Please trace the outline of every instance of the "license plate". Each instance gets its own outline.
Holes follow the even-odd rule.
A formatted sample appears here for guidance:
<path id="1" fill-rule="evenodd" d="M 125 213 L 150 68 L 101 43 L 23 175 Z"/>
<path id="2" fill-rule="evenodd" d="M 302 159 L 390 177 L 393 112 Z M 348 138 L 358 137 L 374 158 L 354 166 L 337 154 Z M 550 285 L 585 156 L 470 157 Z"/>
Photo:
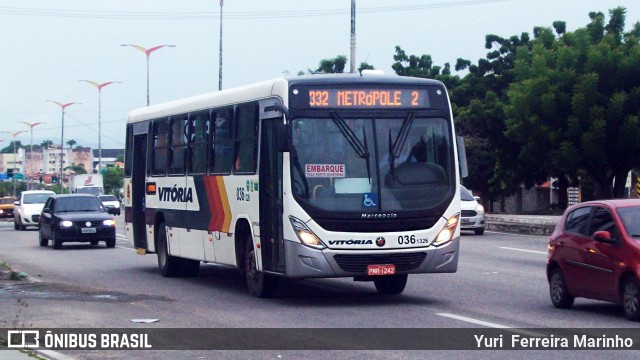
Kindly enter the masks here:
<path id="1" fill-rule="evenodd" d="M 96 228 L 81 228 L 81 233 L 96 233 Z"/>
<path id="2" fill-rule="evenodd" d="M 371 276 L 396 275 L 396 268 L 394 264 L 382 264 L 380 265 L 369 265 L 367 269 L 368 271 L 368 275 Z"/>
<path id="3" fill-rule="evenodd" d="M 464 224 L 469 224 L 473 222 L 470 220 L 462 219 L 461 223 Z"/>

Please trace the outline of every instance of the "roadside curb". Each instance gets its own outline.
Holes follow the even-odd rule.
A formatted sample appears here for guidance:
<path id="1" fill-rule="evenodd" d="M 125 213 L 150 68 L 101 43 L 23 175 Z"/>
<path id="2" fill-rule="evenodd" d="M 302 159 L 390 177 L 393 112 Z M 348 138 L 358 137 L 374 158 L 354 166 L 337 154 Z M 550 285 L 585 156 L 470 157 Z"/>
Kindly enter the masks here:
<path id="1" fill-rule="evenodd" d="M 547 236 L 551 235 L 560 216 L 544 216 L 522 215 L 487 214 L 485 219 L 486 223 L 486 229 L 492 231 L 519 234 L 524 234 L 540 236 Z"/>
<path id="2" fill-rule="evenodd" d="M 541 236 L 549 236 L 554 231 L 555 225 L 538 224 L 518 223 L 508 222 L 490 221 L 486 221 L 486 229 L 492 231 L 520 234 L 525 234 Z"/>

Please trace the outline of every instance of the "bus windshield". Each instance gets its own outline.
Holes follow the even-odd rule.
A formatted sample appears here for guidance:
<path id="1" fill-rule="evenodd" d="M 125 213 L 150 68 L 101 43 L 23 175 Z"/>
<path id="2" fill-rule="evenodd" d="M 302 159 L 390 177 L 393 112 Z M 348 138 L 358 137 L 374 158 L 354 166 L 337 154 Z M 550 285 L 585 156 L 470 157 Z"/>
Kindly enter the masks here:
<path id="1" fill-rule="evenodd" d="M 291 167 L 294 195 L 303 207 L 321 211 L 340 212 L 400 212 L 404 210 L 427 210 L 449 199 L 454 188 L 455 171 L 449 121 L 443 118 L 432 118 L 418 117 L 410 111 L 404 117 L 390 118 L 374 118 L 342 116 L 333 111 L 327 118 L 298 118 L 292 120 L 292 136 Z"/>

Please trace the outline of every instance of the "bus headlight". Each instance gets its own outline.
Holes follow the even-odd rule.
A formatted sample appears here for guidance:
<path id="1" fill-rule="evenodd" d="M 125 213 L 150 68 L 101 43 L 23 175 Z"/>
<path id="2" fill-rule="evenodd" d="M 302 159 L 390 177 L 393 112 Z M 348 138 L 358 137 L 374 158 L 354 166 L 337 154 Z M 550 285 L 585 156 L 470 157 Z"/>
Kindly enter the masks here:
<path id="1" fill-rule="evenodd" d="M 452 240 L 459 222 L 460 213 L 458 213 L 448 219 L 447 222 L 443 228 L 438 234 L 434 243 L 435 246 L 440 246 L 447 243 Z"/>
<path id="2" fill-rule="evenodd" d="M 104 226 L 115 226 L 116 224 L 115 220 L 114 220 L 108 219 L 110 220 L 104 220 L 103 223 Z"/>
<path id="3" fill-rule="evenodd" d="M 326 247 L 318 237 L 300 220 L 294 217 L 290 216 L 289 218 L 292 226 L 300 242 L 303 244 L 316 249 L 322 249 Z"/>

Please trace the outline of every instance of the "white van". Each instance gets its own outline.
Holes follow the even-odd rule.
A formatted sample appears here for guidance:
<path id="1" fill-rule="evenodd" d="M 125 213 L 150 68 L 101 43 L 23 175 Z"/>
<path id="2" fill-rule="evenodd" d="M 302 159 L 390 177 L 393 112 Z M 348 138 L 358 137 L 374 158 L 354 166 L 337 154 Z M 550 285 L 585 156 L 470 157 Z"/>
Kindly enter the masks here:
<path id="1" fill-rule="evenodd" d="M 34 226 L 39 227 L 39 221 L 40 215 L 46 201 L 51 196 L 56 194 L 53 191 L 41 190 L 22 191 L 19 201 L 15 201 L 14 214 L 14 230 L 25 230 L 27 226 Z"/>

